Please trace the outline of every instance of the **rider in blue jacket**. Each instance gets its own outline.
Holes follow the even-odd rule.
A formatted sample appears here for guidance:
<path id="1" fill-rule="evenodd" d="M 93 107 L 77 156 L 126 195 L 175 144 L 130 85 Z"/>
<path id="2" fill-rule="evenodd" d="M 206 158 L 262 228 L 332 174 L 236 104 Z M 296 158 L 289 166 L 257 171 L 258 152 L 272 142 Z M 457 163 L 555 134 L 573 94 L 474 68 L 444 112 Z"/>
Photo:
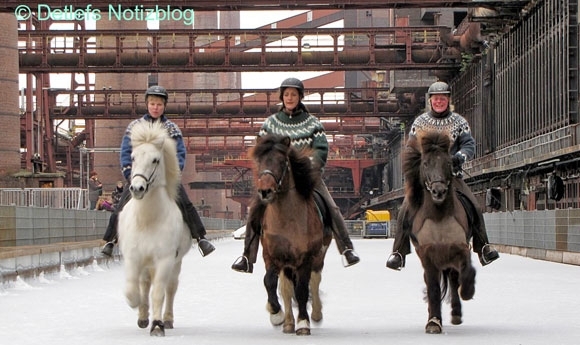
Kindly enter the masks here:
<path id="1" fill-rule="evenodd" d="M 167 130 L 170 137 L 176 141 L 177 155 L 181 172 L 185 165 L 186 151 L 181 132 L 178 126 L 167 118 L 164 113 L 168 98 L 168 94 L 165 88 L 158 86 L 151 86 L 146 90 L 145 99 L 147 105 L 148 113 L 142 117 L 131 122 L 128 126 L 122 139 L 120 159 L 122 172 L 126 180 L 130 182 L 131 176 L 131 166 L 132 162 L 131 157 L 132 152 L 131 137 L 130 138 L 131 130 L 136 123 L 143 121 L 153 122 L 160 121 Z M 215 246 L 205 238 L 206 230 L 195 208 L 189 199 L 182 184 L 179 184 L 177 204 L 181 211 L 184 220 L 187 224 L 190 230 L 192 237 L 198 241 L 198 245 L 202 256 L 208 255 L 215 250 Z M 117 239 L 117 222 L 118 214 L 129 199 L 130 195 L 129 188 L 125 188 L 121 196 L 117 207 L 111 216 L 109 222 L 106 232 L 103 239 L 107 242 L 102 249 L 102 253 L 108 256 L 112 255 L 114 244 Z"/>

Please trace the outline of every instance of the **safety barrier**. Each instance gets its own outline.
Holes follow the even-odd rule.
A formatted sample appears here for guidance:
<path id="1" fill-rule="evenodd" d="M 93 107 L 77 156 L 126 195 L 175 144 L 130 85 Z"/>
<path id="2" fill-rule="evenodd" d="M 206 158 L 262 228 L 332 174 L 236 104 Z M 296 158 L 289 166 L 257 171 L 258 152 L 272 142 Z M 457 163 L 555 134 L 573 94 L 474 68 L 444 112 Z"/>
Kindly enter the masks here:
<path id="1" fill-rule="evenodd" d="M 88 207 L 88 190 L 79 188 L 0 188 L 0 206 L 22 206 L 31 207 L 67 209 L 84 209 Z"/>

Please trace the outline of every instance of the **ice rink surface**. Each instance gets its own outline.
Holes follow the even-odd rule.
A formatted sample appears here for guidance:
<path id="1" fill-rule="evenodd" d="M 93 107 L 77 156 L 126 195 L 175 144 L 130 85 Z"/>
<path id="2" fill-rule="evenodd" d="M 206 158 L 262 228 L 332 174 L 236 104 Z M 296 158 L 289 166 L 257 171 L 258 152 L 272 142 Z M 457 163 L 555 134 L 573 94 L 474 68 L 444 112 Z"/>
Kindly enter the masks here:
<path id="1" fill-rule="evenodd" d="M 313 324 L 311 336 L 299 337 L 282 333 L 281 328 L 271 326 L 266 308 L 266 294 L 262 281 L 264 271 L 263 260 L 259 260 L 252 275 L 233 272 L 229 266 L 242 251 L 243 241 L 228 238 L 214 242 L 217 250 L 204 259 L 194 247 L 185 258 L 175 305 L 175 329 L 166 330 L 165 338 L 150 337 L 147 329 L 137 328 L 137 313 L 126 304 L 123 294 L 124 282 L 122 262 L 114 261 L 30 279 L 0 285 L 0 336 L 4 344 L 24 345 L 161 344 L 206 344 L 259 345 L 297 344 L 308 345 L 366 344 L 417 345 L 421 344 L 502 345 L 559 345 L 580 343 L 580 267 L 542 261 L 504 254 L 492 264 L 482 268 L 476 260 L 476 292 L 473 300 L 463 302 L 463 325 L 450 325 L 449 305 L 443 304 L 443 333 L 439 335 L 425 334 L 424 327 L 427 320 L 427 306 L 423 299 L 424 284 L 419 260 L 414 253 L 408 257 L 406 268 L 399 272 L 385 268 L 385 262 L 393 244 L 391 239 L 354 239 L 354 245 L 361 258 L 360 264 L 344 269 L 334 243 L 328 252 L 321 285 L 324 319 L 320 324 Z"/>

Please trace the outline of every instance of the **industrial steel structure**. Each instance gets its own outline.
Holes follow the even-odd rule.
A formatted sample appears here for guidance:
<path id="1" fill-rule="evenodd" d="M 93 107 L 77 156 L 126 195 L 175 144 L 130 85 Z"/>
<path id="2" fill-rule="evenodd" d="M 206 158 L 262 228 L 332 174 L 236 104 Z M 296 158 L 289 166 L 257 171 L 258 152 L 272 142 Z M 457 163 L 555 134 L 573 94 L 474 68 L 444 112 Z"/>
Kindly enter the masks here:
<path id="1" fill-rule="evenodd" d="M 18 54 L 20 73 L 25 73 L 28 87 L 22 91 L 22 147 L 28 147 L 21 164 L 31 170 L 32 152 L 41 152 L 47 171 L 65 170 L 70 184 L 77 171 L 77 147 L 94 148 L 94 131 L 100 121 L 128 120 L 144 113 L 141 88 L 97 88 L 89 82 L 89 74 L 124 73 L 203 73 L 255 71 L 329 71 L 334 72 L 306 82 L 308 107 L 324 121 L 332 147 L 326 181 L 346 214 L 355 215 L 363 209 L 390 209 L 395 216 L 402 197 L 401 149 L 406 126 L 425 106 L 424 94 L 429 82 L 439 78 L 452 83 L 455 109 L 469 120 L 478 145 L 476 159 L 466 165 L 467 178 L 485 206 L 489 188 L 501 189 L 503 210 L 578 207 L 580 146 L 578 139 L 578 1 L 392 1 L 376 1 L 330 1 L 312 6 L 306 1 L 276 1 L 276 9 L 300 9 L 313 10 L 279 25 L 252 29 L 104 29 L 86 30 L 83 24 L 77 22 L 74 30 L 49 30 L 49 23 L 32 19 L 20 21 Z M 278 108 L 277 90 L 266 85 L 263 89 L 219 88 L 175 88 L 166 111 L 182 128 L 191 154 L 195 154 L 197 171 L 223 171 L 223 180 L 190 184 L 194 187 L 228 188 L 230 197 L 244 203 L 247 198 L 249 162 L 243 157 L 263 119 Z M 272 1 L 244 1 L 196 2 L 155 1 L 155 5 L 203 11 L 272 10 Z M 343 20 L 357 11 L 391 8 L 390 26 L 319 28 L 327 23 Z M 85 77 L 68 90 L 50 88 L 49 73 L 71 73 Z M 562 200 L 549 200 L 547 180 L 554 174 L 564 179 L 566 192 Z M 86 129 L 67 138 L 55 131 L 63 121 L 86 120 Z M 345 73 L 383 73 L 384 78 L 345 84 Z M 438 23 L 440 13 L 452 8 L 462 8 L 459 23 Z M 18 4 L 6 0 L 0 6 L 5 12 L 14 11 Z M 126 2 L 122 6 L 151 6 L 152 1 Z M 106 10 L 110 4 L 98 1 L 91 3 L 93 9 Z M 428 71 L 432 79 L 414 80 L 421 71 Z M 87 4 L 70 0 L 68 5 L 81 10 Z M 44 1 L 45 6 L 62 7 L 61 1 Z M 396 19 L 411 18 L 402 26 Z M 435 25 L 416 25 L 427 21 Z M 43 140 L 35 140 L 40 132 Z"/>

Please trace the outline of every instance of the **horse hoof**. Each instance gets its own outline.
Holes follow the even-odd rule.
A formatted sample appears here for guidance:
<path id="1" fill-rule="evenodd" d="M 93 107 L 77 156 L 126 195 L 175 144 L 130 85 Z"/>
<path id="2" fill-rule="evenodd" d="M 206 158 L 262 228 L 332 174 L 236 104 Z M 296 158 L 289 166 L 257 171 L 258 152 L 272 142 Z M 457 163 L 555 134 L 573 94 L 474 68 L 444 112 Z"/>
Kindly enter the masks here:
<path id="1" fill-rule="evenodd" d="M 296 335 L 300 336 L 311 335 L 311 333 L 310 328 L 301 328 L 297 330 L 296 331 Z"/>
<path id="2" fill-rule="evenodd" d="M 321 322 L 323 318 L 323 314 L 321 313 L 312 313 L 311 316 L 312 321 L 317 322 Z"/>
<path id="3" fill-rule="evenodd" d="M 466 301 L 472 299 L 475 293 L 475 287 L 474 285 L 470 285 L 467 287 L 461 284 L 459 293 L 462 299 Z"/>
<path id="4" fill-rule="evenodd" d="M 281 325 L 284 321 L 284 314 L 282 310 L 278 311 L 280 312 L 274 314 L 270 314 L 270 320 L 272 325 L 276 326 Z"/>
<path id="5" fill-rule="evenodd" d="M 167 320 L 163 322 L 164 324 L 164 328 L 167 329 L 172 329 L 174 328 L 173 323 L 173 321 L 172 321 Z"/>
<path id="6" fill-rule="evenodd" d="M 147 319 L 139 319 L 138 322 L 138 327 L 141 328 L 147 328 L 149 324 L 149 320 Z"/>
<path id="7" fill-rule="evenodd" d="M 165 337 L 164 327 L 164 323 L 163 322 L 158 320 L 154 320 L 151 326 L 150 333 L 151 336 Z"/>
<path id="8" fill-rule="evenodd" d="M 462 324 L 462 317 L 459 315 L 452 315 L 451 322 L 451 324 L 455 325 L 459 325 Z"/>
<path id="9" fill-rule="evenodd" d="M 293 324 L 283 325 L 283 333 L 287 334 L 291 334 L 295 332 L 295 325 Z"/>
<path id="10" fill-rule="evenodd" d="M 299 320 L 297 326 L 296 335 L 309 335 L 311 334 L 310 329 L 310 324 L 308 320 Z"/>
<path id="11" fill-rule="evenodd" d="M 434 317 L 433 316 L 428 322 L 425 329 L 426 333 L 431 334 L 440 334 L 442 331 L 442 327 L 441 322 L 438 318 Z"/>

